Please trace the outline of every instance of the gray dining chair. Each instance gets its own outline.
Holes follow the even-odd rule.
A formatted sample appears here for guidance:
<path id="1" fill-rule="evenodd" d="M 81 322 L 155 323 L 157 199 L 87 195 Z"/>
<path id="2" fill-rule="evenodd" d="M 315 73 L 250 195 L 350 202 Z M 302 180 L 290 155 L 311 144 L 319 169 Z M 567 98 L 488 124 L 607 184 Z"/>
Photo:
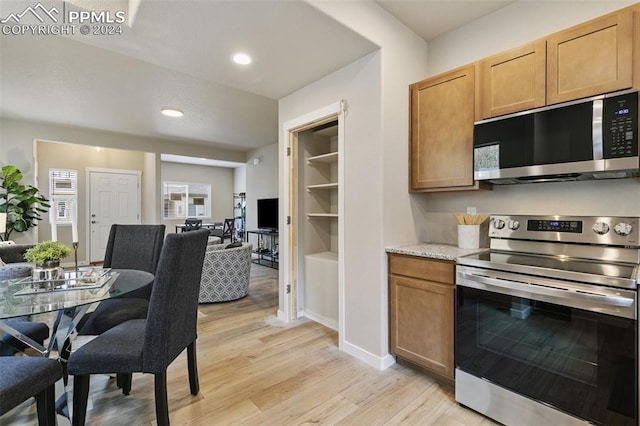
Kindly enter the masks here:
<path id="1" fill-rule="evenodd" d="M 189 232 L 168 235 L 163 246 L 152 290 L 147 318 L 126 321 L 101 334 L 72 353 L 68 361 L 68 372 L 74 376 L 72 425 L 85 425 L 90 374 L 121 374 L 130 376 L 135 372 L 154 374 L 156 415 L 158 425 L 169 425 L 166 367 L 187 348 L 188 373 L 191 394 L 196 395 L 199 391 L 196 356 L 196 333 L 199 287 L 208 235 L 207 229 Z"/>
<path id="2" fill-rule="evenodd" d="M 20 333 L 30 338 L 41 345 L 44 345 L 44 341 L 49 337 L 50 333 L 49 326 L 45 323 L 32 321 L 28 321 L 28 317 L 17 317 L 3 321 L 8 325 Z M 25 351 L 28 346 L 24 343 L 9 334 L 0 332 L 0 356 L 12 356 L 19 352 Z"/>
<path id="3" fill-rule="evenodd" d="M 132 269 L 155 273 L 164 241 L 165 231 L 165 225 L 144 225 L 140 224 L 130 225 L 115 224 L 111 227 L 103 264 L 104 268 Z M 129 319 L 142 319 L 146 318 L 150 294 L 151 296 L 151 285 L 117 298 L 111 299 L 101 302 L 95 310 L 83 318 L 78 326 L 79 335 L 94 335 L 99 334 Z"/>
<path id="4" fill-rule="evenodd" d="M 0 416 L 32 397 L 36 398 L 38 422 L 40 426 L 54 426 L 56 422 L 54 387 L 56 382 L 62 377 L 62 367 L 58 361 L 46 358 L 34 357 L 0 357 Z M 4 424 L 1 419 L 0 424 Z"/>
<path id="5" fill-rule="evenodd" d="M 185 226 L 184 231 L 187 232 L 201 229 L 202 227 L 202 220 L 200 219 L 190 218 L 186 218 L 185 221 Z"/>

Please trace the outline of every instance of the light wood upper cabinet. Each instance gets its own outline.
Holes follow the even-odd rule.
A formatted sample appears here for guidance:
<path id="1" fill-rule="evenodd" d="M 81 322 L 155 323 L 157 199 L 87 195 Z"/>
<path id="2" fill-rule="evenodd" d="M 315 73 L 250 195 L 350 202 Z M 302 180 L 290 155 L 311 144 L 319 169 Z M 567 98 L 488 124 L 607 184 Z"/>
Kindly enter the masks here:
<path id="1" fill-rule="evenodd" d="M 470 188 L 474 185 L 472 168 L 473 144 L 473 126 L 475 115 L 475 66 L 467 66 L 410 85 L 410 191 L 424 191 L 441 189 Z"/>
<path id="2" fill-rule="evenodd" d="M 481 118 L 486 118 L 543 106 L 545 105 L 546 61 L 546 44 L 544 39 L 536 42 L 483 59 L 480 63 L 480 100 Z"/>
<path id="3" fill-rule="evenodd" d="M 632 86 L 633 37 L 633 12 L 629 8 L 619 12 L 602 17 L 557 33 L 547 38 L 547 104 L 552 104 L 628 88 Z"/>
<path id="4" fill-rule="evenodd" d="M 480 115 L 482 119 L 615 91 L 626 89 L 640 84 L 640 52 L 634 55 L 633 46 L 640 44 L 640 14 L 637 8 L 627 8 L 556 33 L 547 38 L 480 60 Z"/>

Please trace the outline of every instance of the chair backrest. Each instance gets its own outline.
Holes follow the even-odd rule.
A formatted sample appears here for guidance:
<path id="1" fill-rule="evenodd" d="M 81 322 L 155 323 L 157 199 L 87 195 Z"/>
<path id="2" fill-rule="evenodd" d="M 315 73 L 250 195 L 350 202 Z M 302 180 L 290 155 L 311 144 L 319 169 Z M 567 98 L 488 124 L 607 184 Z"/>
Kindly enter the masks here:
<path id="1" fill-rule="evenodd" d="M 37 357 L 24 357 L 4 356 L 0 358 L 0 415 L 4 414 L 21 403 L 38 394 L 62 378 L 63 372 L 61 365 L 57 360 Z M 54 406 L 47 407 L 44 403 L 42 407 L 43 411 L 51 410 L 50 416 L 55 417 Z M 40 415 L 40 401 L 38 401 L 38 410 Z M 0 423 L 3 424 L 1 419 Z"/>
<path id="2" fill-rule="evenodd" d="M 185 231 L 191 231 L 201 229 L 202 225 L 202 219 L 188 218 L 186 219 L 185 220 Z"/>
<path id="3" fill-rule="evenodd" d="M 222 234 L 223 238 L 229 237 L 233 237 L 234 225 L 235 220 L 233 219 L 225 219 L 224 221 L 223 228 L 223 232 Z"/>
<path id="4" fill-rule="evenodd" d="M 156 272 L 146 322 L 143 356 L 143 373 L 162 373 L 170 363 L 191 343 L 196 339 L 198 299 L 203 262 L 209 233 L 206 229 L 196 231 L 167 235 Z"/>
<path id="5" fill-rule="evenodd" d="M 104 259 L 104 267 L 124 269 L 131 269 L 147 271 L 153 274 L 156 270 L 160 256 L 164 240 L 165 232 L 165 225 L 128 225 L 114 224 L 111 228 Z"/>

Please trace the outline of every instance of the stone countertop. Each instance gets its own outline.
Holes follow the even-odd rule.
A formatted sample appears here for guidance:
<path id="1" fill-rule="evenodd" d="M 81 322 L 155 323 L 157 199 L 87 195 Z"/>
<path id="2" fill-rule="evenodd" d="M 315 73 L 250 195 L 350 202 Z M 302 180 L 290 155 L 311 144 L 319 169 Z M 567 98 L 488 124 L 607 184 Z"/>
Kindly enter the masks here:
<path id="1" fill-rule="evenodd" d="M 488 248 L 470 249 L 461 249 L 453 245 L 434 243 L 418 243 L 418 244 L 394 246 L 385 248 L 385 252 L 395 254 L 406 255 L 452 261 L 456 261 L 458 257 L 460 257 L 488 251 Z"/>

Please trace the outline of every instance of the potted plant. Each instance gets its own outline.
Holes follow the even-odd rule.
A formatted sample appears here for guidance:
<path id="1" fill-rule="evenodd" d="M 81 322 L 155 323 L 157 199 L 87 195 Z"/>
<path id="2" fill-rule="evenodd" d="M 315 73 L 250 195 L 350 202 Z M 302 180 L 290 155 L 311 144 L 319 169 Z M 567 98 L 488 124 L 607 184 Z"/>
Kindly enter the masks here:
<path id="1" fill-rule="evenodd" d="M 46 241 L 37 244 L 33 247 L 28 249 L 24 254 L 24 258 L 29 262 L 35 263 L 37 266 L 32 271 L 32 279 L 36 282 L 50 282 L 64 278 L 64 270 L 60 266 L 60 259 L 71 255 L 71 249 L 61 243 L 54 241 Z"/>
<path id="2" fill-rule="evenodd" d="M 23 185 L 21 182 L 23 176 L 20 170 L 16 167 L 12 165 L 7 165 L 2 167 L 0 175 L 0 213 L 6 213 L 6 228 L 4 233 L 0 233 L 0 241 L 8 241 L 13 231 L 20 232 L 24 232 L 37 225 L 37 221 L 42 220 L 40 213 L 46 213 L 50 205 L 47 198 L 44 197 L 38 189 L 30 185 Z"/>
<path id="3" fill-rule="evenodd" d="M 24 258 L 29 262 L 35 263 L 36 265 L 44 267 L 54 267 L 59 266 L 60 259 L 69 256 L 71 253 L 71 249 L 63 244 L 55 241 L 45 241 L 35 245 L 24 252 Z"/>

